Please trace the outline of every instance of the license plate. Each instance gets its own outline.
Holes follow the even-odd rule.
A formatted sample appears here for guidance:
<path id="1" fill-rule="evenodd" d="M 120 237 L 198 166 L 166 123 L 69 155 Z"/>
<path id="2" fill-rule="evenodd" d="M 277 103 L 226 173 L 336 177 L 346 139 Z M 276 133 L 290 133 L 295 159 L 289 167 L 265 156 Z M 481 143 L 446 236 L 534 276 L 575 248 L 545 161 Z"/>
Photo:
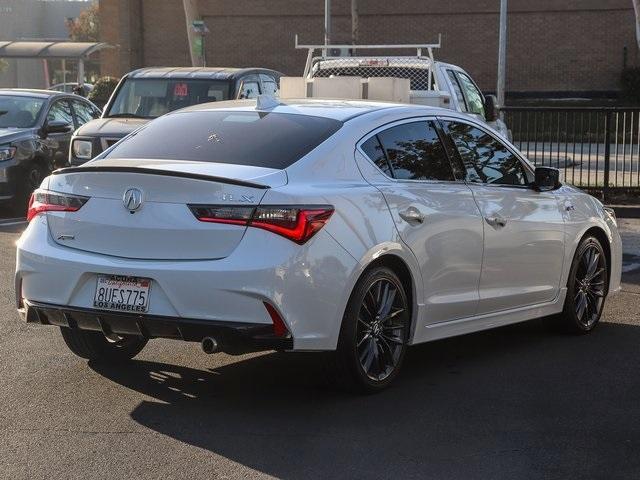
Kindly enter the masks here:
<path id="1" fill-rule="evenodd" d="M 151 279 L 137 277 L 113 275 L 98 275 L 96 289 L 93 304 L 95 308 L 120 311 L 142 313 L 147 312 L 149 303 L 149 295 L 151 283 Z"/>

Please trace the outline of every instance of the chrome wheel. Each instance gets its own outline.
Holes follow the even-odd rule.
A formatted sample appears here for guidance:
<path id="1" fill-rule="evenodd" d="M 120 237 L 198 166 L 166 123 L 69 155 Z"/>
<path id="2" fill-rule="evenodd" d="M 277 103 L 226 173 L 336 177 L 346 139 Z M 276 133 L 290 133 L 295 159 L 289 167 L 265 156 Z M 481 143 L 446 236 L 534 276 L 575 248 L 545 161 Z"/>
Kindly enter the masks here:
<path id="1" fill-rule="evenodd" d="M 358 312 L 356 334 L 356 348 L 360 366 L 369 379 L 376 381 L 383 381 L 392 374 L 400 362 L 405 345 L 406 337 L 406 318 L 407 306 L 403 295 L 399 294 L 400 287 L 388 279 L 378 279 L 371 284 L 364 297 Z"/>
<path id="2" fill-rule="evenodd" d="M 592 327 L 598 320 L 603 306 L 605 294 L 605 287 L 607 275 L 606 261 L 602 252 L 595 243 L 586 247 L 580 257 L 578 265 L 575 271 L 574 290 L 574 309 L 576 317 L 579 323 L 586 328 Z"/>

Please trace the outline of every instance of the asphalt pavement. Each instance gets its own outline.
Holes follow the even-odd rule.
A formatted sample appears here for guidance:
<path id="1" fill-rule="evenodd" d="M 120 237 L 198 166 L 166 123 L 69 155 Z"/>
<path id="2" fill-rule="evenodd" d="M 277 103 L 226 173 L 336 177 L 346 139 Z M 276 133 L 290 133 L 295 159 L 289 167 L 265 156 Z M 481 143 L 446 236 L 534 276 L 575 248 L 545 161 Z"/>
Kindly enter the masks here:
<path id="1" fill-rule="evenodd" d="M 234 357 L 222 354 L 206 357 L 195 344 L 156 339 L 126 368 L 91 364 L 73 356 L 66 348 L 56 328 L 22 324 L 15 313 L 13 288 L 14 244 L 25 223 L 0 222 L 0 380 L 0 479 L 250 478 L 319 479 L 333 478 L 508 479 L 580 478 L 625 479 L 640 477 L 640 252 L 640 220 L 621 220 L 626 253 L 623 292 L 607 301 L 603 322 L 591 335 L 573 336 L 551 333 L 540 320 L 411 348 L 404 370 L 392 388 L 375 396 L 354 396 L 337 391 L 326 384 L 316 355 L 266 353 Z"/>

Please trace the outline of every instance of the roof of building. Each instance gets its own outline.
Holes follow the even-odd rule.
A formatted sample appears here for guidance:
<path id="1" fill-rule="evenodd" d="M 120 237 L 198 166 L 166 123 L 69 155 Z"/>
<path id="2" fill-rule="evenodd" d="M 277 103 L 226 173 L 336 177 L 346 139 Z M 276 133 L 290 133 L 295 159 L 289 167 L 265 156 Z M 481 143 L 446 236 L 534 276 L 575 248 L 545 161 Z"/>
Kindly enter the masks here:
<path id="1" fill-rule="evenodd" d="M 84 58 L 99 50 L 110 47 L 109 44 L 101 42 L 57 42 L 35 41 L 0 41 L 0 58 Z"/>
<path id="2" fill-rule="evenodd" d="M 222 67 L 148 67 L 135 70 L 126 75 L 130 78 L 177 78 L 200 79 L 215 79 L 226 80 L 233 79 L 248 73 L 271 73 L 281 77 L 282 73 L 273 70 L 262 68 L 244 68 Z"/>

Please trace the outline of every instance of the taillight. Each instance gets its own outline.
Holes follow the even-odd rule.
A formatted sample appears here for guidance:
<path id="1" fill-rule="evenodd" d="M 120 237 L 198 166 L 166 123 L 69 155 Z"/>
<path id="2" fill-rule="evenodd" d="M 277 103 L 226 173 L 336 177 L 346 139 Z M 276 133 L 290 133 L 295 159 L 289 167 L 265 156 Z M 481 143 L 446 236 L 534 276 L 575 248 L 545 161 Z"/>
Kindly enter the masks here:
<path id="1" fill-rule="evenodd" d="M 37 190 L 32 193 L 29 202 L 27 216 L 27 221 L 31 221 L 38 214 L 50 211 L 73 212 L 78 210 L 88 201 L 89 197 L 46 191 L 47 190 Z"/>
<path id="2" fill-rule="evenodd" d="M 299 244 L 303 244 L 316 234 L 326 223 L 333 213 L 334 209 L 330 206 L 261 206 L 257 207 L 233 206 L 201 205 L 188 205 L 192 212 L 198 220 L 205 222 L 241 225 L 264 229 L 285 237 Z"/>

